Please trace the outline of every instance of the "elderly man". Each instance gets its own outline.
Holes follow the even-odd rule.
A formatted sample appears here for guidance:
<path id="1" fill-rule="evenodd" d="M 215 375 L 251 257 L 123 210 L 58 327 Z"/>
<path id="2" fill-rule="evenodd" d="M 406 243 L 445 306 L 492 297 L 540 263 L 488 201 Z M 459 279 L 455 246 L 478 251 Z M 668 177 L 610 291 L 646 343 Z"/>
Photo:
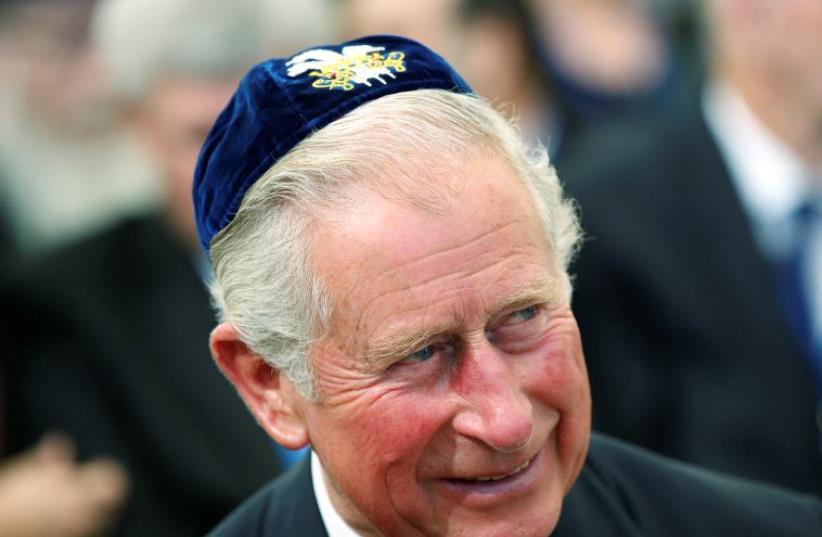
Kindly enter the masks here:
<path id="1" fill-rule="evenodd" d="M 590 436 L 590 398 L 579 334 L 569 306 L 570 284 L 566 269 L 579 235 L 575 215 L 542 151 L 527 153 L 515 130 L 470 90 L 440 57 L 416 43 L 399 37 L 376 36 L 266 62 L 250 71 L 209 135 L 200 157 L 195 180 L 195 206 L 201 243 L 208 249 L 217 276 L 212 290 L 222 321 L 210 336 L 213 356 L 262 426 L 280 444 L 292 449 L 311 444 L 312 459 L 267 487 L 214 531 L 215 536 L 312 535 L 575 535 L 815 535 L 822 529 L 822 508 L 819 501 L 681 466 L 604 438 Z"/>

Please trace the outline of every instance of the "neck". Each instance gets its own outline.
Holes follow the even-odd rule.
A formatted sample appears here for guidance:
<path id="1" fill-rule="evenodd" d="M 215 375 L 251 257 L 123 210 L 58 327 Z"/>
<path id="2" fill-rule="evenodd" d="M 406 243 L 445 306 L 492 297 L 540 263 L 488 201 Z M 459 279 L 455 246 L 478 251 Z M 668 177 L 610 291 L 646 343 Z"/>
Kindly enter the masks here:
<path id="1" fill-rule="evenodd" d="M 323 521 L 332 536 L 331 526 L 335 527 L 345 535 L 350 534 L 351 531 L 362 537 L 381 537 L 378 531 L 363 517 L 359 511 L 345 496 L 336 483 L 329 475 L 323 466 L 316 453 L 311 451 L 311 467 L 312 481 Z M 347 526 L 347 530 L 337 523 Z"/>

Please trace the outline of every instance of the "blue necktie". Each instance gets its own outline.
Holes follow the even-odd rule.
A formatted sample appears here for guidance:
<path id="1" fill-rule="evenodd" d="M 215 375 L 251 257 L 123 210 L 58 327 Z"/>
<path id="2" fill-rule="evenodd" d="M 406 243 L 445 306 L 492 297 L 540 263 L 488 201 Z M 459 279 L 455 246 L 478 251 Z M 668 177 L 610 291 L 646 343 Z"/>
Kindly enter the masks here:
<path id="1" fill-rule="evenodd" d="M 792 216 L 793 238 L 788 255 L 775 263 L 777 294 L 782 311 L 803 354 L 807 359 L 816 382 L 818 394 L 822 400 L 822 346 L 814 331 L 814 316 L 812 312 L 814 292 L 811 287 L 817 281 L 809 271 L 814 264 L 809 262 L 812 254 L 811 244 L 814 230 L 822 221 L 822 211 L 817 203 L 810 201 L 801 205 Z"/>

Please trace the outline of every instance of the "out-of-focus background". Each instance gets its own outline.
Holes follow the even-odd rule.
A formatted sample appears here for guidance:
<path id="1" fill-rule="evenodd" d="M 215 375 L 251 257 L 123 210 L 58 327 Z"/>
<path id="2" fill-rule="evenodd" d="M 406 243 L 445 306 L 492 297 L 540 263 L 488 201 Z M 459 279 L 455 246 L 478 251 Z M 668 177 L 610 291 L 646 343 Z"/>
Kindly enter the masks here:
<path id="1" fill-rule="evenodd" d="M 206 340 L 214 322 L 205 285 L 211 270 L 195 239 L 189 190 L 198 148 L 241 75 L 256 61 L 367 34 L 394 33 L 418 39 L 446 57 L 479 93 L 517 123 L 527 141 L 545 145 L 569 192 L 577 199 L 587 239 L 574 266 L 574 311 L 580 325 L 594 395 L 594 428 L 693 464 L 814 494 L 822 493 L 822 133 L 822 2 L 811 0 L 0 0 L 0 536 L 201 536 L 258 487 L 305 455 L 273 446 L 211 362 Z"/>
<path id="2" fill-rule="evenodd" d="M 328 38 L 331 20 L 322 1 L 239 4 L 235 12 L 255 11 L 261 22 L 255 22 L 248 14 L 207 19 L 214 9 L 177 2 L 148 7 L 123 8 L 112 2 L 92 0 L 4 0 L 0 6 L 0 191 L 7 240 L 24 255 L 42 253 L 101 228 L 127 214 L 143 212 L 162 203 L 167 191 L 160 168 L 134 131 L 134 107 L 152 87 L 180 68 L 194 72 L 224 69 L 222 65 L 232 60 L 235 77 L 253 62 Z M 200 132 L 180 132 L 179 136 L 193 138 L 168 141 L 196 146 L 207 126 L 201 125 Z M 227 1 L 225 11 L 232 11 Z"/>

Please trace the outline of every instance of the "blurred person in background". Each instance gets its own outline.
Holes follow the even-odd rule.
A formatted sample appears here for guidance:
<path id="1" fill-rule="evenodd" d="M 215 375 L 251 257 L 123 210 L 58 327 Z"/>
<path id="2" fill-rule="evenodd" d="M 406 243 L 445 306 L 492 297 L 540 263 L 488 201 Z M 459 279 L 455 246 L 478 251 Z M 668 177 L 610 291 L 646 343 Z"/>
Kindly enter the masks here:
<path id="1" fill-rule="evenodd" d="M 0 191 L 11 234 L 17 249 L 24 255 L 37 254 L 105 225 L 125 212 L 140 212 L 156 202 L 158 181 L 153 180 L 154 169 L 141 154 L 112 104 L 102 65 L 89 39 L 89 25 L 95 0 L 7 0 L 0 5 Z"/>
<path id="2" fill-rule="evenodd" d="M 100 458 L 80 464 L 75 462 L 72 443 L 68 439 L 48 434 L 32 448 L 6 461 L 0 462 L 0 537 L 91 537 L 101 535 L 112 526 L 126 497 L 127 489 L 127 477 L 120 464 L 110 459 Z"/>
<path id="3" fill-rule="evenodd" d="M 820 448 L 822 373 L 822 74 L 822 4 L 817 0 L 705 0 L 710 65 L 699 98 L 682 113 L 659 115 L 598 133 L 564 177 L 581 205 L 583 223 L 590 236 L 576 265 L 577 281 L 574 306 L 583 335 L 594 397 L 595 427 L 672 456 L 731 473 L 817 494 L 822 493 L 822 458 Z M 631 130 L 643 134 L 626 142 L 613 134 Z"/>
<path id="4" fill-rule="evenodd" d="M 651 0 L 527 0 L 535 15 L 534 19 L 541 45 L 541 55 L 554 85 L 556 98 L 568 112 L 569 120 L 586 124 L 622 112 L 675 103 L 685 88 L 680 57 L 674 47 L 668 20 Z"/>
<path id="5" fill-rule="evenodd" d="M 202 535 L 234 505 L 279 471 L 280 464 L 268 439 L 258 430 L 229 385 L 211 365 L 205 341 L 214 322 L 203 280 L 209 275 L 195 242 L 190 191 L 197 152 L 211 124 L 235 87 L 237 75 L 262 58 L 324 38 L 326 11 L 322 2 L 291 3 L 256 0 L 101 0 L 92 15 L 91 40 L 117 114 L 143 146 L 145 158 L 159 173 L 163 202 L 155 213 L 126 219 L 103 231 L 21 267 L 0 291 L 3 320 L 0 357 L 5 367 L 9 451 L 18 453 L 35 443 L 45 431 L 59 430 L 73 440 L 80 460 L 105 455 L 123 463 L 131 479 L 131 495 L 113 531 L 120 536 Z"/>
<path id="6" fill-rule="evenodd" d="M 461 40 L 460 52 L 454 61 L 462 65 L 462 72 L 477 93 L 515 117 L 525 139 L 533 142 L 539 142 L 547 147 L 551 156 L 556 157 L 562 142 L 564 126 L 560 110 L 555 106 L 553 93 L 547 72 L 538 52 L 539 44 L 530 8 L 524 0 L 461 0 L 458 6 Z"/>
<path id="7" fill-rule="evenodd" d="M 50 159 L 39 156 L 39 161 L 30 161 L 33 152 L 65 146 L 60 137 L 70 135 L 62 129 L 51 132 L 51 126 L 65 125 L 67 130 L 84 140 L 73 147 L 82 151 L 92 129 L 80 128 L 68 118 L 83 108 L 80 103 L 98 93 L 92 85 L 99 81 L 84 66 L 82 58 L 88 19 L 93 2 L 82 0 L 61 2 L 0 1 L 0 171 L 0 273 L 7 274 L 24 245 L 27 252 L 69 232 L 70 224 L 58 231 L 53 220 L 65 219 L 67 205 L 62 205 L 47 213 L 32 207 L 51 206 L 76 184 L 77 177 L 89 178 L 68 169 L 77 161 L 62 152 Z M 8 420 L 5 382 L 0 374 L 0 537 L 89 537 L 99 535 L 112 526 L 127 497 L 128 478 L 121 464 L 105 456 L 77 463 L 73 441 L 62 436 L 47 433 L 29 448 L 10 457 L 5 425 Z M 59 160 L 66 170 L 59 178 L 42 176 L 37 172 Z M 66 75 L 83 70 L 86 80 Z M 111 153 L 118 154 L 116 141 L 108 147 Z"/>
<path id="8" fill-rule="evenodd" d="M 16 254 L 16 242 L 12 233 L 11 232 L 7 214 L 9 213 L 3 198 L 0 198 L 0 261 L 5 267 L 7 262 L 10 262 L 11 257 Z"/>

